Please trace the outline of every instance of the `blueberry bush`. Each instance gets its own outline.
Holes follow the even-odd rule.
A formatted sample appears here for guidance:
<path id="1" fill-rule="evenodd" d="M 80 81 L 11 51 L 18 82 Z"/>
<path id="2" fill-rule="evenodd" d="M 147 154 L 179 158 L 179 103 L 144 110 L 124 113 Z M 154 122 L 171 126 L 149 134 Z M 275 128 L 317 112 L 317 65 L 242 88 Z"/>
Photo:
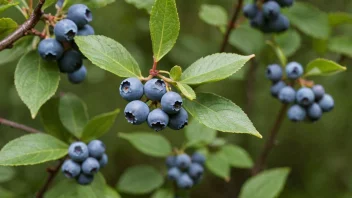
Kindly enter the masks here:
<path id="1" fill-rule="evenodd" d="M 346 66 L 352 62 L 352 3 L 341 0 L 327 4 L 317 0 L 207 0 L 201 1 L 159 0 L 0 0 L 0 93 L 2 100 L 0 107 L 0 197 L 9 198 L 35 197 L 40 198 L 132 198 L 143 197 L 160 198 L 227 197 L 250 198 L 299 198 L 326 197 L 343 198 L 352 197 L 352 175 L 349 140 L 352 136 L 348 117 L 351 107 L 350 73 Z"/>

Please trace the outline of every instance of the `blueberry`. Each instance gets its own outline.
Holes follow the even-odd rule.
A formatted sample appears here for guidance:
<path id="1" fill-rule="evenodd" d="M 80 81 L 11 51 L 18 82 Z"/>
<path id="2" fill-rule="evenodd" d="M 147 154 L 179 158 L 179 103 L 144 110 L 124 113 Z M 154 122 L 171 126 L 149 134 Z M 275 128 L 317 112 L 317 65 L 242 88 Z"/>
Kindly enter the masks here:
<path id="1" fill-rule="evenodd" d="M 178 188 L 183 189 L 188 189 L 192 187 L 194 183 L 193 182 L 189 175 L 184 173 L 185 174 L 183 174 L 178 178 L 177 183 Z"/>
<path id="2" fill-rule="evenodd" d="M 269 1 L 265 3 L 264 3 L 262 8 L 264 16 L 269 19 L 276 19 L 280 14 L 280 6 L 277 2 L 273 1 Z"/>
<path id="3" fill-rule="evenodd" d="M 73 41 L 73 39 L 77 33 L 78 29 L 75 23 L 72 21 L 68 19 L 64 19 L 55 24 L 54 33 L 56 37 L 57 40 L 63 42 L 68 42 Z"/>
<path id="4" fill-rule="evenodd" d="M 179 113 L 178 113 L 174 115 L 170 115 L 169 118 L 169 122 L 168 127 L 169 127 L 174 130 L 180 130 L 184 128 L 188 123 L 188 115 L 187 111 L 183 108 L 181 108 Z"/>
<path id="5" fill-rule="evenodd" d="M 312 88 L 313 93 L 314 93 L 316 101 L 318 101 L 323 98 L 324 94 L 325 94 L 325 90 L 323 86 L 318 84 L 319 85 L 314 85 Z"/>
<path id="6" fill-rule="evenodd" d="M 266 70 L 266 77 L 270 80 L 274 82 L 276 82 L 282 79 L 283 74 L 281 66 L 280 66 L 277 64 L 271 64 L 273 65 L 269 65 Z"/>
<path id="7" fill-rule="evenodd" d="M 80 174 L 77 179 L 77 182 L 82 185 L 88 185 L 93 182 L 94 178 L 94 175 L 92 175 Z"/>
<path id="8" fill-rule="evenodd" d="M 149 99 L 153 101 L 160 101 L 162 97 L 166 92 L 166 86 L 164 81 L 160 79 L 152 79 L 148 81 L 147 81 L 145 85 L 144 86 L 144 92 L 148 99 Z"/>
<path id="9" fill-rule="evenodd" d="M 58 0 L 56 4 L 57 7 L 62 8 L 63 4 L 64 4 L 64 0 Z"/>
<path id="10" fill-rule="evenodd" d="M 82 4 L 76 4 L 74 5 L 73 5 L 68 9 L 67 18 L 71 20 L 80 28 L 84 27 L 85 25 L 92 21 L 93 18 L 90 10 L 86 5 Z"/>
<path id="11" fill-rule="evenodd" d="M 305 119 L 306 115 L 306 110 L 302 107 L 299 105 L 293 105 L 288 111 L 288 117 L 290 120 L 295 122 L 302 121 Z"/>
<path id="12" fill-rule="evenodd" d="M 172 168 L 172 167 L 176 166 L 176 156 L 168 156 L 166 159 L 166 164 L 168 168 Z"/>
<path id="13" fill-rule="evenodd" d="M 62 170 L 62 171 L 67 178 L 73 178 L 79 175 L 81 171 L 81 167 L 80 164 L 77 163 L 70 159 L 66 160 L 63 164 L 61 168 Z"/>
<path id="14" fill-rule="evenodd" d="M 182 172 L 176 167 L 172 167 L 174 168 L 170 168 L 168 171 L 168 174 L 167 175 L 169 180 L 173 181 L 177 181 L 182 174 Z"/>
<path id="15" fill-rule="evenodd" d="M 102 141 L 98 140 L 93 140 L 89 142 L 88 147 L 89 155 L 92 157 L 97 158 L 101 158 L 105 152 L 106 149 L 105 145 Z"/>
<path id="16" fill-rule="evenodd" d="M 108 162 L 108 158 L 107 154 L 104 153 L 100 159 L 99 160 L 100 168 L 102 168 L 106 166 Z"/>
<path id="17" fill-rule="evenodd" d="M 327 94 L 325 94 L 321 100 L 319 102 L 319 106 L 322 108 L 323 112 L 327 112 L 331 111 L 334 107 L 334 100 L 331 95 Z"/>
<path id="18" fill-rule="evenodd" d="M 156 131 L 160 131 L 164 129 L 165 129 L 169 122 L 169 117 L 165 112 L 160 109 L 156 109 L 152 111 L 151 111 L 148 116 L 147 120 L 149 127 L 155 130 Z"/>
<path id="19" fill-rule="evenodd" d="M 68 78 L 70 82 L 74 84 L 78 84 L 84 81 L 87 75 L 87 70 L 85 66 L 83 65 L 82 64 L 81 68 L 80 68 L 76 71 L 72 73 L 68 73 Z"/>
<path id="20" fill-rule="evenodd" d="M 89 175 L 90 175 L 94 174 L 98 172 L 100 168 L 100 164 L 99 164 L 98 160 L 92 157 L 88 157 L 85 161 L 83 161 L 81 168 L 83 173 Z"/>
<path id="21" fill-rule="evenodd" d="M 189 168 L 188 171 L 189 176 L 193 179 L 195 180 L 201 177 L 204 171 L 204 169 L 200 164 L 196 163 L 192 163 Z"/>
<path id="22" fill-rule="evenodd" d="M 81 162 L 87 159 L 89 155 L 89 153 L 88 148 L 86 144 L 82 142 L 75 142 L 71 144 L 68 151 L 68 154 L 71 159 L 77 162 Z"/>
<path id="23" fill-rule="evenodd" d="M 51 61 L 56 60 L 58 60 L 63 55 L 64 51 L 64 49 L 60 42 L 54 39 L 44 39 L 39 43 L 38 50 L 39 55 L 45 60 Z"/>
<path id="24" fill-rule="evenodd" d="M 179 112 L 182 107 L 182 105 L 183 101 L 181 96 L 177 93 L 171 91 L 166 93 L 162 96 L 161 101 L 162 110 L 168 114 L 175 114 Z"/>
<path id="25" fill-rule="evenodd" d="M 282 88 L 283 88 L 287 86 L 285 82 L 281 81 L 278 82 L 272 85 L 271 90 L 270 88 L 272 96 L 277 97 Z"/>
<path id="26" fill-rule="evenodd" d="M 139 125 L 146 121 L 150 110 L 149 109 L 148 105 L 141 101 L 137 100 L 136 100 L 127 104 L 124 111 L 125 116 L 128 122 L 135 125 Z"/>
<path id="27" fill-rule="evenodd" d="M 289 7 L 293 5 L 294 1 L 295 0 L 278 0 L 278 4 L 279 3 L 281 7 Z"/>
<path id="28" fill-rule="evenodd" d="M 177 156 L 176 159 L 176 164 L 178 168 L 183 169 L 187 169 L 191 164 L 191 158 L 186 154 L 181 154 Z"/>
<path id="29" fill-rule="evenodd" d="M 77 36 L 83 36 L 94 35 L 95 33 L 95 32 L 92 26 L 91 26 L 87 24 L 88 25 L 84 25 L 83 28 L 79 29 L 77 33 Z"/>
<path id="30" fill-rule="evenodd" d="M 297 103 L 303 106 L 307 106 L 311 105 L 315 101 L 315 97 L 313 92 L 312 89 L 304 87 L 302 88 L 301 88 L 297 91 L 296 98 Z"/>
<path id="31" fill-rule="evenodd" d="M 143 96 L 144 92 L 144 87 L 141 81 L 137 78 L 132 77 L 132 78 L 125 79 L 125 80 L 121 82 L 119 89 L 121 97 L 128 101 L 139 100 Z"/>
<path id="32" fill-rule="evenodd" d="M 71 73 L 76 71 L 80 68 L 81 68 L 83 62 L 81 54 L 78 51 L 74 50 L 69 50 L 68 52 L 67 50 L 58 62 L 59 66 L 61 72 L 66 73 Z"/>
<path id="33" fill-rule="evenodd" d="M 253 19 L 251 19 L 250 23 L 252 27 L 257 28 L 261 28 L 265 23 L 265 19 L 262 11 L 258 11 Z"/>
<path id="34" fill-rule="evenodd" d="M 197 163 L 201 165 L 204 165 L 206 159 L 204 155 L 198 152 L 197 152 L 193 154 L 191 160 L 192 158 L 192 162 Z"/>
<path id="35" fill-rule="evenodd" d="M 278 97 L 280 101 L 287 104 L 290 103 L 294 102 L 296 98 L 296 92 L 291 86 L 287 86 L 283 88 L 282 88 L 279 93 Z"/>
<path id="36" fill-rule="evenodd" d="M 256 5 L 257 4 L 248 4 L 244 6 L 243 11 L 244 14 L 247 18 L 252 19 L 255 17 L 258 11 L 258 9 Z"/>
<path id="37" fill-rule="evenodd" d="M 321 108 L 317 103 L 313 103 L 312 105 L 307 108 L 307 114 L 309 118 L 313 121 L 316 121 L 320 119 L 323 113 Z"/>
<path id="38" fill-rule="evenodd" d="M 279 33 L 282 32 L 286 31 L 290 27 L 290 23 L 287 17 L 281 14 L 277 17 L 277 18 L 269 22 L 268 27 L 269 25 L 269 28 L 275 32 Z"/>
<path id="39" fill-rule="evenodd" d="M 296 62 L 293 62 L 289 63 L 286 67 L 286 73 L 288 78 L 293 80 L 297 79 L 302 76 L 303 72 L 303 68 L 302 65 Z"/>

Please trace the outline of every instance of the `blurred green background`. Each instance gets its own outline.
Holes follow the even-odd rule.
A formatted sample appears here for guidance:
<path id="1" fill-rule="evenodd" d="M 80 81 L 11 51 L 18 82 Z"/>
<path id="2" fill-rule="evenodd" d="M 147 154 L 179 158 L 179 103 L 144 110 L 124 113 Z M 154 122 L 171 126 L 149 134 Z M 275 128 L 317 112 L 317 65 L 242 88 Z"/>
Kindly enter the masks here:
<path id="1" fill-rule="evenodd" d="M 346 72 L 334 76 L 313 78 L 316 82 L 325 86 L 327 91 L 335 98 L 336 108 L 331 113 L 325 114 L 318 123 L 292 123 L 286 119 L 280 132 L 276 147 L 269 157 L 268 168 L 275 167 L 291 167 L 292 170 L 284 191 L 279 198 L 347 198 L 352 197 L 352 124 L 350 116 L 352 109 L 352 72 L 349 68 Z M 221 5 L 231 13 L 234 0 L 177 0 L 178 8 L 181 24 L 181 32 L 174 49 L 159 64 L 160 69 L 167 70 L 176 64 L 185 68 L 199 58 L 206 55 L 218 52 L 223 35 L 216 29 L 206 24 L 199 19 L 198 14 L 201 4 L 205 3 Z M 97 34 L 111 37 L 125 46 L 137 60 L 142 68 L 145 76 L 152 65 L 152 54 L 148 23 L 149 15 L 143 10 L 139 10 L 122 0 L 116 2 L 100 9 L 93 10 L 94 20 L 92 24 Z M 249 116 L 257 129 L 265 138 L 261 139 L 252 136 L 232 134 L 220 134 L 230 142 L 244 147 L 255 160 L 259 153 L 276 117 L 280 103 L 272 98 L 269 91 L 271 83 L 264 78 L 265 66 L 270 63 L 277 62 L 268 46 L 263 53 L 257 57 L 258 67 L 252 80 L 254 89 L 253 101 L 250 106 Z M 71 85 L 63 74 L 58 91 L 75 93 L 87 103 L 90 116 L 110 111 L 118 107 L 122 109 L 127 103 L 119 96 L 118 89 L 121 79 L 86 62 L 88 69 L 88 80 L 80 85 Z M 140 153 L 124 140 L 117 138 L 117 132 L 147 131 L 152 132 L 146 125 L 134 126 L 128 124 L 120 113 L 113 129 L 101 139 L 107 144 L 107 152 L 110 158 L 109 165 L 102 170 L 109 185 L 115 186 L 121 174 L 127 167 L 138 164 L 150 164 L 165 172 L 164 160 L 146 156 Z M 21 123 L 43 130 L 39 118 L 32 120 L 29 111 L 19 98 L 14 86 L 14 73 L 17 61 L 4 65 L 0 65 L 1 76 L 0 81 L 0 116 Z M 248 170 L 233 169 L 231 179 L 228 183 L 208 173 L 201 184 L 193 190 L 191 197 L 211 198 L 218 197 L 234 198 L 238 190 L 238 186 L 248 174 Z M 23 197 L 32 197 L 47 176 L 45 169 L 49 164 L 43 164 L 38 166 L 16 167 L 16 179 L 2 185 L 6 189 L 18 193 Z M 245 110 L 247 104 L 246 91 L 248 82 L 244 80 L 229 80 L 199 87 L 198 89 L 216 93 L 230 99 Z M 337 11 L 352 12 L 352 0 L 327 1 L 315 0 L 306 0 L 326 12 Z M 312 50 L 312 38 L 302 36 L 302 48 L 290 60 L 298 61 L 304 65 L 313 59 L 321 56 Z M 15 138 L 25 134 L 24 132 L 0 125 L 0 147 Z M 184 132 L 167 130 L 160 133 L 167 137 L 175 147 L 181 145 L 184 140 Z M 19 12 L 14 8 L 1 15 L 14 17 L 20 24 L 23 20 Z M 333 33 L 343 35 L 352 35 L 352 26 L 342 26 Z M 338 60 L 339 56 L 328 53 L 327 58 Z M 226 51 L 240 53 L 235 48 L 229 47 Z M 352 60 L 346 60 L 343 65 L 352 65 Z M 132 198 L 132 196 L 121 194 L 125 198 Z M 60 175 L 55 182 L 64 178 Z M 135 196 L 140 198 L 150 196 Z"/>

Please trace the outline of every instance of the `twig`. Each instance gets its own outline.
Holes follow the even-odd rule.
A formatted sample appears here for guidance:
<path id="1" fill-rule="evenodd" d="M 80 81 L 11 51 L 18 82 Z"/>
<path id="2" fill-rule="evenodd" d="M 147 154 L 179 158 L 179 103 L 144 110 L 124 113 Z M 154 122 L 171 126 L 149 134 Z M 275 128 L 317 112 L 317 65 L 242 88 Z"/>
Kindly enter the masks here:
<path id="1" fill-rule="evenodd" d="M 10 127 L 15 128 L 31 133 L 44 133 L 38 130 L 21 124 L 8 120 L 4 119 L 5 118 L 0 118 L 0 124 L 10 126 Z"/>
<path id="2" fill-rule="evenodd" d="M 64 162 L 65 161 L 64 158 L 59 161 L 58 165 L 52 168 L 48 168 L 47 171 L 49 175 L 46 181 L 42 187 L 38 192 L 36 196 L 36 198 L 43 198 L 44 196 L 44 195 L 49 188 L 51 184 L 56 176 L 60 169 L 60 168 Z"/>
<path id="3" fill-rule="evenodd" d="M 265 143 L 264 147 L 261 153 L 252 170 L 252 175 L 255 175 L 259 173 L 264 167 L 266 163 L 268 156 L 275 145 L 276 138 L 278 134 L 280 128 L 285 117 L 285 115 L 289 105 L 287 104 L 283 104 L 277 116 L 276 120 L 272 129 L 270 133 L 269 137 Z"/>
<path id="4" fill-rule="evenodd" d="M 45 39 L 46 37 L 46 36 L 45 32 L 41 32 L 33 28 L 34 29 L 32 29 L 26 33 L 26 35 L 31 34 L 29 35 L 34 35 L 40 37 L 41 39 Z"/>
<path id="5" fill-rule="evenodd" d="M 29 31 L 36 26 L 35 25 L 39 22 L 43 13 L 41 9 L 43 5 L 45 2 L 45 0 L 39 0 L 38 4 L 31 15 L 28 20 L 23 23 L 17 30 L 5 38 L 1 41 L 0 42 L 0 51 L 5 50 L 3 49 L 11 48 L 15 42 L 27 34 L 28 30 Z"/>
<path id="6" fill-rule="evenodd" d="M 233 30 L 237 28 L 236 27 L 234 24 L 236 23 L 237 19 L 239 16 L 241 9 L 243 5 L 243 0 L 238 0 L 237 6 L 236 4 L 234 8 L 235 10 L 232 17 L 231 21 L 228 23 L 227 30 L 226 30 L 224 38 L 220 49 L 220 52 L 224 52 L 227 46 L 229 38 L 230 35 Z"/>

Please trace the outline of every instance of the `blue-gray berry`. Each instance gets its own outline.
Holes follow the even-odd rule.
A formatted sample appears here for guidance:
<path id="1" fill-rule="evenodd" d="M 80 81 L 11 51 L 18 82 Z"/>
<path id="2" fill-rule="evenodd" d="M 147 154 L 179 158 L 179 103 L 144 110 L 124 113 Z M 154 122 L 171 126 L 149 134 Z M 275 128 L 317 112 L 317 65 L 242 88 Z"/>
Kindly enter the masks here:
<path id="1" fill-rule="evenodd" d="M 281 90 L 282 89 L 287 86 L 285 82 L 281 81 L 279 81 L 277 82 L 271 86 L 271 89 L 270 89 L 272 96 L 277 97 L 279 93 Z"/>
<path id="2" fill-rule="evenodd" d="M 81 28 L 78 30 L 77 35 L 78 36 L 83 36 L 94 35 L 95 33 L 94 28 L 91 26 L 87 24 L 88 25 L 85 25 Z"/>
<path id="3" fill-rule="evenodd" d="M 88 147 L 89 155 L 92 157 L 97 158 L 101 158 L 105 152 L 106 149 L 105 145 L 102 141 L 98 140 L 93 140 L 89 142 Z"/>
<path id="4" fill-rule="evenodd" d="M 169 117 L 165 112 L 158 108 L 150 112 L 148 116 L 147 120 L 149 127 L 155 130 L 156 131 L 160 131 L 164 129 L 165 129 L 169 122 Z"/>
<path id="5" fill-rule="evenodd" d="M 61 168 L 62 170 L 62 171 L 67 178 L 73 178 L 79 175 L 81 171 L 81 167 L 80 164 L 77 163 L 70 159 L 66 160 L 63 164 Z"/>
<path id="6" fill-rule="evenodd" d="M 316 86 L 315 84 L 312 88 L 312 90 L 315 96 L 316 101 L 318 101 L 323 98 L 324 94 L 325 94 L 325 90 L 323 86 L 318 84 Z"/>
<path id="7" fill-rule="evenodd" d="M 177 167 L 173 167 L 169 169 L 167 175 L 169 180 L 173 181 L 177 181 L 182 174 L 182 173 Z"/>
<path id="8" fill-rule="evenodd" d="M 299 105 L 294 105 L 289 109 L 287 114 L 289 119 L 292 121 L 296 122 L 303 121 L 306 117 L 306 110 L 302 107 Z"/>
<path id="9" fill-rule="evenodd" d="M 78 70 L 71 73 L 68 73 L 68 78 L 70 82 L 74 84 L 78 84 L 84 81 L 87 75 L 87 70 L 85 66 L 83 64 Z"/>
<path id="10" fill-rule="evenodd" d="M 262 11 L 258 11 L 253 19 L 251 19 L 250 24 L 253 27 L 258 29 L 259 28 L 263 27 L 264 23 L 265 25 L 265 20 L 264 15 Z"/>
<path id="11" fill-rule="evenodd" d="M 180 130 L 184 128 L 188 123 L 188 112 L 183 108 L 181 108 L 179 112 L 180 113 L 178 113 L 174 115 L 170 115 L 169 118 L 169 122 L 168 127 L 169 127 L 174 130 Z"/>
<path id="12" fill-rule="evenodd" d="M 166 93 L 162 96 L 161 101 L 162 110 L 166 113 L 170 115 L 171 114 L 175 114 L 179 112 L 182 107 L 183 102 L 182 98 L 178 93 L 171 91 Z"/>
<path id="13" fill-rule="evenodd" d="M 58 64 L 61 72 L 66 73 L 72 73 L 76 71 L 81 68 L 83 62 L 81 54 L 78 51 L 74 50 L 70 50 L 66 51 L 60 59 L 59 58 Z"/>
<path id="14" fill-rule="evenodd" d="M 134 125 L 139 125 L 146 121 L 150 111 L 148 105 L 142 101 L 136 100 L 127 104 L 124 111 L 125 117 L 129 123 L 130 123 Z"/>
<path id="15" fill-rule="evenodd" d="M 247 18 L 252 19 L 255 17 L 258 11 L 258 9 L 256 5 L 257 4 L 250 3 L 252 4 L 248 4 L 244 6 L 243 11 L 244 14 Z"/>
<path id="16" fill-rule="evenodd" d="M 175 167 L 176 165 L 176 156 L 169 156 L 166 158 L 166 162 L 165 162 L 168 168 Z"/>
<path id="17" fill-rule="evenodd" d="M 267 1 L 267 2 L 263 4 L 262 8 L 264 16 L 269 19 L 276 19 L 280 14 L 280 6 L 277 2 L 273 1 Z"/>
<path id="18" fill-rule="evenodd" d="M 121 97 L 128 101 L 138 100 L 141 99 L 144 93 L 144 87 L 142 83 L 138 78 L 132 77 L 122 81 L 120 85 L 119 90 Z"/>
<path id="19" fill-rule="evenodd" d="M 73 41 L 73 40 L 76 35 L 78 31 L 78 29 L 75 23 L 72 21 L 68 19 L 64 19 L 55 24 L 54 33 L 57 40 L 63 42 L 68 42 Z"/>
<path id="20" fill-rule="evenodd" d="M 80 28 L 84 27 L 84 26 L 93 20 L 93 18 L 92 14 L 90 10 L 86 5 L 82 4 L 77 4 L 73 5 L 68 9 L 67 18 L 71 20 Z"/>
<path id="21" fill-rule="evenodd" d="M 187 169 L 191 164 L 191 158 L 186 154 L 181 154 L 177 156 L 176 159 L 176 164 L 178 168 L 183 169 Z"/>
<path id="22" fill-rule="evenodd" d="M 38 52 L 41 57 L 45 60 L 50 61 L 52 61 L 60 59 L 64 52 L 64 49 L 60 42 L 59 42 L 55 39 L 54 39 L 48 38 L 50 39 L 45 39 L 40 42 L 38 48 Z"/>
<path id="23" fill-rule="evenodd" d="M 294 102 L 296 98 L 296 92 L 291 86 L 287 86 L 283 88 L 282 88 L 279 93 L 278 97 L 280 101 L 287 104 L 290 103 Z"/>
<path id="24" fill-rule="evenodd" d="M 178 178 L 177 183 L 178 188 L 183 189 L 188 189 L 192 187 L 194 183 L 188 174 L 185 173 L 183 174 Z"/>
<path id="25" fill-rule="evenodd" d="M 77 183 L 81 184 L 82 185 L 88 185 L 93 182 L 94 178 L 94 175 L 88 175 L 81 173 L 83 174 L 80 174 L 77 178 Z"/>
<path id="26" fill-rule="evenodd" d="M 270 29 L 275 32 L 279 32 L 278 33 L 286 31 L 290 26 L 290 22 L 288 18 L 285 16 L 281 14 L 279 14 L 279 16 L 275 19 L 270 21 L 268 24 L 269 29 Z"/>
<path id="27" fill-rule="evenodd" d="M 188 171 L 189 176 L 194 180 L 195 180 L 202 176 L 202 175 L 204 171 L 203 165 L 202 167 L 200 164 L 196 163 L 192 163 L 189 168 Z"/>
<path id="28" fill-rule="evenodd" d="M 312 105 L 307 108 L 307 115 L 309 119 L 310 117 L 310 120 L 315 121 L 319 120 L 321 117 L 323 113 L 322 109 L 321 108 L 317 103 L 313 103 Z"/>
<path id="29" fill-rule="evenodd" d="M 206 158 L 204 155 L 198 152 L 195 152 L 192 156 L 191 158 L 193 163 L 197 163 L 201 165 L 204 165 Z"/>
<path id="30" fill-rule="evenodd" d="M 323 112 L 327 112 L 331 111 L 334 107 L 334 100 L 331 95 L 327 94 L 325 94 L 321 100 L 319 102 L 319 106 L 322 108 Z"/>
<path id="31" fill-rule="evenodd" d="M 81 162 L 87 159 L 89 155 L 89 153 L 88 148 L 86 144 L 82 142 L 75 142 L 71 144 L 68 150 L 68 154 L 71 159 L 77 162 Z"/>
<path id="32" fill-rule="evenodd" d="M 304 87 L 298 90 L 296 94 L 296 99 L 297 103 L 303 106 L 307 106 L 311 105 L 315 101 L 315 97 L 313 92 L 312 89 Z"/>
<path id="33" fill-rule="evenodd" d="M 276 64 L 271 64 L 273 65 L 269 65 L 266 70 L 266 77 L 270 80 L 274 82 L 276 82 L 282 79 L 283 74 L 282 67 L 280 65 Z"/>
<path id="34" fill-rule="evenodd" d="M 166 85 L 164 81 L 160 79 L 152 79 L 148 81 L 147 81 L 144 86 L 144 92 L 147 98 L 153 101 L 160 101 L 163 95 L 167 92 L 166 89 Z"/>
<path id="35" fill-rule="evenodd" d="M 91 175 L 97 173 L 99 171 L 100 167 L 99 161 L 95 158 L 91 157 L 89 157 L 84 161 L 83 162 L 81 168 L 83 173 L 89 175 Z"/>
<path id="36" fill-rule="evenodd" d="M 107 154 L 104 153 L 100 159 L 99 160 L 100 168 L 102 168 L 106 166 L 108 162 L 108 158 Z"/>
<path id="37" fill-rule="evenodd" d="M 296 62 L 290 62 L 286 67 L 286 73 L 288 78 L 292 80 L 296 80 L 297 79 L 303 75 L 303 69 L 302 65 Z"/>

